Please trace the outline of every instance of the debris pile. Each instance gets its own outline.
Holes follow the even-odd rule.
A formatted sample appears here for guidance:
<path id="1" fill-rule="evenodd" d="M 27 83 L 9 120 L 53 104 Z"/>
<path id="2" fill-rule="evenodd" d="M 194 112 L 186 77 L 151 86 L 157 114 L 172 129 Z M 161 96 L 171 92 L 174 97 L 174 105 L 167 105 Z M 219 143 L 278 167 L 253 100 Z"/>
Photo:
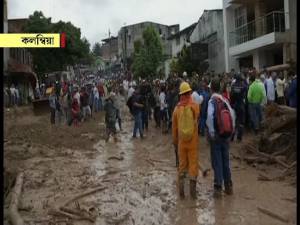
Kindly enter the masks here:
<path id="1" fill-rule="evenodd" d="M 295 171 L 297 162 L 296 161 L 296 144 L 297 120 L 296 109 L 291 108 L 286 106 L 276 105 L 278 104 L 273 104 L 267 106 L 265 110 L 265 116 L 264 120 L 261 125 L 261 130 L 258 136 L 256 136 L 244 145 L 244 149 L 248 152 L 252 152 L 252 155 L 243 157 L 243 159 L 249 163 L 265 163 L 267 164 L 276 163 L 285 168 L 282 173 L 281 177 L 291 176 L 296 175 Z"/>

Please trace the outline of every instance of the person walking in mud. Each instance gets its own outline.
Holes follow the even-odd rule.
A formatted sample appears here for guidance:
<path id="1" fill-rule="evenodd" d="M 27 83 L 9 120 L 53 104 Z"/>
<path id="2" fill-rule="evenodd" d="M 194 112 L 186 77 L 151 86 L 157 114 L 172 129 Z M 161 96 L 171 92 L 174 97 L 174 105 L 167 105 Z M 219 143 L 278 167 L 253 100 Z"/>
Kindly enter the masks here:
<path id="1" fill-rule="evenodd" d="M 144 106 L 142 103 L 142 99 L 140 94 L 140 90 L 139 89 L 135 91 L 134 92 L 132 96 L 132 113 L 134 117 L 134 121 L 133 138 L 136 138 L 137 131 L 139 131 L 140 137 L 143 138 L 144 138 L 142 126 L 142 111 L 144 107 Z"/>
<path id="2" fill-rule="evenodd" d="M 117 109 L 114 104 L 113 99 L 115 95 L 114 93 L 110 93 L 110 95 L 106 98 L 104 106 L 105 115 L 106 133 L 106 142 L 108 142 L 111 134 L 114 138 L 115 143 L 117 141 L 116 134 L 116 127 L 117 113 Z"/>
<path id="3" fill-rule="evenodd" d="M 179 102 L 175 108 L 172 117 L 172 129 L 173 143 L 178 150 L 179 156 L 178 180 L 179 184 L 179 193 L 181 198 L 184 198 L 184 181 L 188 172 L 190 180 L 190 194 L 193 199 L 197 198 L 196 197 L 196 184 L 198 173 L 198 143 L 199 139 L 198 132 L 198 125 L 197 123 L 199 115 L 199 105 L 193 102 L 191 95 L 192 90 L 187 82 L 182 82 L 180 86 Z"/>
<path id="4" fill-rule="evenodd" d="M 50 120 L 51 124 L 53 124 L 54 126 L 55 122 L 56 108 L 56 103 L 57 99 L 56 97 L 54 88 L 52 86 L 51 92 L 49 97 L 50 113 Z"/>
<path id="5" fill-rule="evenodd" d="M 220 82 L 218 78 L 214 78 L 211 82 L 211 90 L 212 94 L 208 104 L 207 120 L 206 122 L 208 129 L 208 139 L 210 143 L 211 151 L 211 161 L 212 167 L 214 171 L 214 196 L 219 198 L 222 194 L 222 188 L 224 182 L 225 189 L 225 193 L 229 195 L 233 194 L 232 185 L 231 172 L 229 158 L 229 143 L 230 139 L 233 134 L 235 127 L 235 114 L 228 101 L 220 93 Z"/>

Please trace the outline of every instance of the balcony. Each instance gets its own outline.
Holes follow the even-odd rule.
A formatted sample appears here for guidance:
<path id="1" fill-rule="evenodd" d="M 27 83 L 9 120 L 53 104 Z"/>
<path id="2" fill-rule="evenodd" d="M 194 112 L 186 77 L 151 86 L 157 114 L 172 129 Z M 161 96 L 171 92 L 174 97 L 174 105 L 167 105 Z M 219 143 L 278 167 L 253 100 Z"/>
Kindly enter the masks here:
<path id="1" fill-rule="evenodd" d="M 271 33 L 278 32 L 285 32 L 285 13 L 280 11 L 274 11 L 256 20 L 254 20 L 246 24 L 231 32 L 230 31 L 229 37 L 229 41 L 230 47 L 242 44 Z"/>

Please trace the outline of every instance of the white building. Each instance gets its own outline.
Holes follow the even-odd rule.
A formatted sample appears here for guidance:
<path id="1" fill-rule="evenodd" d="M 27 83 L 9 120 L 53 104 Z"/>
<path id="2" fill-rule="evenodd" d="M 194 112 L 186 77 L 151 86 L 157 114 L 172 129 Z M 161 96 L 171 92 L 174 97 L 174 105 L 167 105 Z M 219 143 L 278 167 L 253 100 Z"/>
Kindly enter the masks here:
<path id="1" fill-rule="evenodd" d="M 185 45 L 188 46 L 190 42 L 190 36 L 192 33 L 197 24 L 198 23 L 193 23 L 193 24 L 178 32 L 170 36 L 168 39 L 171 45 L 171 53 L 172 57 L 177 57 Z"/>
<path id="2" fill-rule="evenodd" d="M 4 0 L 4 12 L 3 17 L 4 15 L 3 21 L 4 25 L 3 23 L 4 33 L 8 33 L 8 28 L 7 11 L 7 2 L 8 1 Z M 7 73 L 8 68 L 7 68 L 9 56 L 9 48 L 4 48 L 3 51 L 3 57 L 4 73 Z"/>
<path id="3" fill-rule="evenodd" d="M 208 65 L 208 70 L 220 74 L 225 71 L 225 64 L 224 39 L 223 16 L 223 9 L 215 9 L 213 10 L 205 10 L 199 19 L 197 24 L 190 37 L 190 41 L 192 44 L 192 46 L 198 44 L 205 45 L 207 46 L 206 50 L 202 47 L 200 51 L 206 51 L 205 56 L 204 58 Z"/>
<path id="4" fill-rule="evenodd" d="M 296 14 L 296 0 L 223 0 L 223 4 L 225 52 L 225 61 L 226 71 L 229 72 L 232 68 L 237 71 L 247 67 L 255 67 L 258 71 L 265 67 L 270 67 L 276 65 L 286 64 L 294 62 L 297 62 L 296 53 Z"/>

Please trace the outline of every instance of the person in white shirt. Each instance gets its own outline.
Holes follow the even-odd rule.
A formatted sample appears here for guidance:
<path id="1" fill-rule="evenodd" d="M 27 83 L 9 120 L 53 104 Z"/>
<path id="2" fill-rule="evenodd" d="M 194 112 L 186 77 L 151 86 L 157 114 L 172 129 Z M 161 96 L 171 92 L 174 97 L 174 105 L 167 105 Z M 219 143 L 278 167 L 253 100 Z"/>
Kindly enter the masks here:
<path id="1" fill-rule="evenodd" d="M 77 101 L 80 108 L 80 94 L 78 88 L 79 87 L 76 87 L 74 97 L 73 95 L 73 99 L 77 99 Z"/>
<path id="2" fill-rule="evenodd" d="M 200 106 L 202 104 L 203 100 L 203 96 L 198 94 L 197 89 L 198 89 L 196 84 L 194 84 L 192 88 L 193 90 L 192 95 L 191 95 L 194 102 Z"/>
<path id="3" fill-rule="evenodd" d="M 160 113 L 161 117 L 160 120 L 162 121 L 161 125 L 162 131 L 163 133 L 167 132 L 168 128 L 168 122 L 169 118 L 168 113 L 168 106 L 166 102 L 166 94 L 165 92 L 166 88 L 165 86 L 161 86 L 160 94 L 159 95 L 160 109 Z"/>
<path id="4" fill-rule="evenodd" d="M 94 112 L 98 112 L 100 110 L 99 107 L 99 98 L 100 98 L 98 89 L 95 84 L 92 91 L 93 91 L 94 100 L 93 98 L 93 104 Z"/>
<path id="5" fill-rule="evenodd" d="M 286 81 L 283 76 L 282 71 L 279 75 L 278 79 L 276 81 L 276 85 L 277 99 L 277 103 L 281 105 L 285 104 L 284 89 L 285 91 L 286 85 Z"/>
<path id="6" fill-rule="evenodd" d="M 263 74 L 261 74 L 260 79 L 260 83 L 263 88 L 264 92 L 264 99 L 261 104 L 263 106 L 265 106 L 267 103 L 266 89 L 264 83 L 265 85 L 265 75 Z"/>
<path id="7" fill-rule="evenodd" d="M 18 87 L 16 85 L 15 92 L 15 99 L 16 105 L 19 105 L 20 103 L 20 95 Z"/>
<path id="8" fill-rule="evenodd" d="M 11 104 L 13 107 L 16 103 L 15 98 L 16 100 L 16 90 L 14 85 L 13 84 L 10 88 L 11 97 L 10 102 L 11 100 Z"/>
<path id="9" fill-rule="evenodd" d="M 124 92 L 124 96 L 127 96 L 128 95 L 129 83 L 127 80 L 123 80 L 123 86 Z"/>
<path id="10" fill-rule="evenodd" d="M 275 75 L 273 71 L 272 73 L 272 77 L 270 74 L 269 76 L 265 83 L 267 92 L 267 99 L 269 104 L 275 101 L 275 87 L 274 83 L 273 78 Z"/>
<path id="11" fill-rule="evenodd" d="M 129 85 L 129 87 L 127 99 L 129 99 L 131 97 L 135 90 L 132 85 Z"/>

